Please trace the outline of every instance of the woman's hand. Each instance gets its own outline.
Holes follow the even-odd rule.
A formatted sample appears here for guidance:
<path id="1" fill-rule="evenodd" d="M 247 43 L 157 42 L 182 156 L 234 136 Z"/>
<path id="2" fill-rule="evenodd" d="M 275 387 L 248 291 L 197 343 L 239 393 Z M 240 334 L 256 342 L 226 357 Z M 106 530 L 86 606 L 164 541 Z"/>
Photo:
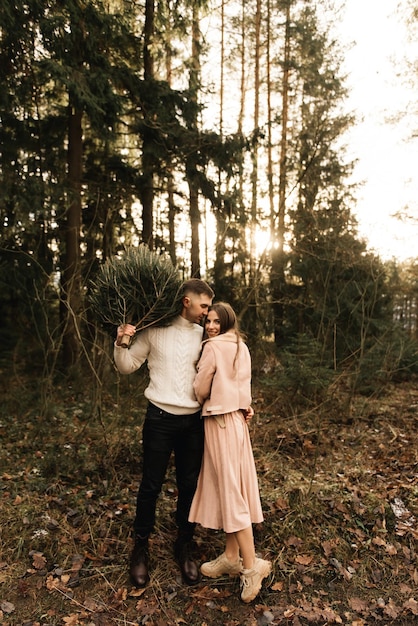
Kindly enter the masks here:
<path id="1" fill-rule="evenodd" d="M 252 419 L 252 418 L 254 415 L 254 409 L 250 406 L 246 409 L 241 409 L 243 415 L 246 422 L 247 422 Z"/>
<path id="2" fill-rule="evenodd" d="M 128 324 L 121 324 L 117 329 L 116 345 L 120 346 L 122 343 L 123 338 L 127 336 L 132 337 L 134 336 L 136 332 L 136 328 L 134 325 Z"/>

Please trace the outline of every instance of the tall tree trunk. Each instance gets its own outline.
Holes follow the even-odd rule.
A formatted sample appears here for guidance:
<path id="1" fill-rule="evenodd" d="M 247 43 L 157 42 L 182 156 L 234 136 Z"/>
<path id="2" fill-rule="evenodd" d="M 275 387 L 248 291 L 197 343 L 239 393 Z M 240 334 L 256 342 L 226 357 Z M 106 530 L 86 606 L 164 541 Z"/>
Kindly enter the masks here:
<path id="1" fill-rule="evenodd" d="M 239 113 L 237 130 L 240 135 L 242 135 L 246 100 L 246 50 L 246 0 L 242 0 L 241 9 L 241 32 L 240 69 L 240 106 Z"/>
<path id="2" fill-rule="evenodd" d="M 64 229 L 65 235 L 65 261 L 62 276 L 62 300 L 63 306 L 62 311 L 64 316 L 63 351 L 64 364 L 69 367 L 75 364 L 78 360 L 80 348 L 79 335 L 79 328 L 81 297 L 80 246 L 81 212 L 81 187 L 82 165 L 82 111 L 69 104 L 69 113 L 68 156 L 68 174 L 70 201 L 67 211 Z"/>
<path id="3" fill-rule="evenodd" d="M 267 0 L 267 27 L 266 44 L 267 48 L 266 52 L 267 84 L 267 131 L 268 135 L 267 148 L 267 171 L 268 187 L 269 209 L 269 215 L 274 217 L 274 204 L 275 196 L 274 191 L 273 168 L 272 143 L 272 130 L 273 118 L 271 98 L 272 91 L 271 76 L 271 4 L 271 0 Z"/>
<path id="4" fill-rule="evenodd" d="M 168 214 L 169 246 L 168 246 L 170 258 L 173 264 L 176 265 L 177 259 L 175 233 L 175 225 L 176 209 L 174 199 L 174 193 L 175 189 L 173 173 L 174 169 L 170 161 L 167 165 L 167 192 Z M 166 78 L 167 82 L 170 87 L 172 86 L 172 39 L 171 16 L 170 10 L 168 11 L 167 20 L 165 42 L 165 56 Z"/>
<path id="5" fill-rule="evenodd" d="M 220 53 L 221 57 L 220 62 L 220 74 L 219 81 L 220 79 L 219 92 L 220 97 L 219 104 L 219 133 L 221 138 L 223 138 L 224 105 L 224 76 L 225 54 L 225 0 L 222 0 L 221 5 L 221 46 Z"/>
<path id="6" fill-rule="evenodd" d="M 189 188 L 189 212 L 191 228 L 191 273 L 193 277 L 200 277 L 201 273 L 200 262 L 200 252 L 199 229 L 201 218 L 199 208 L 199 187 L 197 181 L 197 153 L 192 153 L 188 159 L 187 170 L 187 177 Z M 200 33 L 198 9 L 197 3 L 193 2 L 192 29 L 192 54 L 190 74 L 190 90 L 193 98 L 197 105 L 197 97 L 200 73 Z M 196 116 L 191 125 L 195 131 L 196 147 L 197 152 L 198 131 L 197 106 L 196 107 Z"/>
<path id="7" fill-rule="evenodd" d="M 256 275 L 256 232 L 258 212 L 257 210 L 258 204 L 258 145 L 260 86 L 260 57 L 261 53 L 260 46 L 261 20 L 261 0 L 257 0 L 256 6 L 255 25 L 255 37 L 254 94 L 254 118 L 253 116 L 254 131 L 256 135 L 253 146 L 252 157 L 251 188 L 252 186 L 251 199 L 250 245 L 250 277 L 251 285 L 255 287 Z"/>
<path id="8" fill-rule="evenodd" d="M 222 285 L 225 272 L 225 249 L 226 221 L 224 211 L 224 207 L 220 207 L 215 213 L 216 221 L 216 238 L 214 268 L 214 284 L 216 293 L 222 297 Z M 222 138 L 223 132 L 224 104 L 224 57 L 225 51 L 224 47 L 225 41 L 225 25 L 224 21 L 225 15 L 225 0 L 221 1 L 221 48 L 220 53 L 221 57 L 220 64 L 220 80 L 219 93 L 220 97 L 219 104 L 219 133 Z M 221 197 L 221 187 L 222 183 L 221 172 L 219 168 L 218 173 L 218 180 L 219 194 Z"/>
<path id="9" fill-rule="evenodd" d="M 246 23 L 247 19 L 246 0 L 242 0 L 241 5 L 241 18 L 240 39 L 241 43 L 240 54 L 240 81 L 239 110 L 237 128 L 238 135 L 242 138 L 243 134 L 244 120 L 246 105 L 246 71 L 247 73 L 246 63 L 247 57 L 246 52 L 247 48 L 246 43 Z M 244 163 L 240 160 L 239 169 L 239 180 L 238 184 L 239 192 L 238 200 L 243 217 L 242 224 L 241 235 L 242 247 L 245 247 L 245 251 L 247 252 L 248 245 L 246 233 L 246 229 L 248 221 L 248 217 L 246 209 L 246 202 L 244 201 L 245 193 L 244 189 L 245 183 Z M 244 282 L 248 276 L 251 263 L 251 256 L 249 252 L 246 256 L 249 260 L 247 264 L 243 264 L 243 276 Z"/>
<path id="10" fill-rule="evenodd" d="M 150 249 L 153 249 L 153 209 L 154 187 L 154 169 L 153 146 L 153 139 L 152 135 L 145 132 L 143 138 L 143 156 L 142 154 L 143 181 L 141 197 L 142 207 L 142 240 L 148 245 Z M 145 7 L 144 42 L 144 80 L 145 82 L 154 80 L 154 65 L 152 47 L 154 35 L 154 0 L 146 0 Z M 150 115 L 152 111 L 146 110 L 145 115 Z"/>
<path id="11" fill-rule="evenodd" d="M 274 235 L 274 244 L 272 248 L 271 271 L 271 289 L 273 302 L 274 332 L 275 341 L 278 346 L 283 340 L 284 297 L 286 284 L 285 277 L 285 254 L 284 247 L 285 225 L 287 169 L 287 131 L 288 127 L 290 51 L 290 8 L 288 3 L 286 8 L 285 25 L 285 37 L 282 82 L 282 124 L 280 148 L 279 183 L 279 192 L 277 217 L 273 215 L 272 231 Z"/>
<path id="12" fill-rule="evenodd" d="M 168 214 L 169 244 L 168 247 L 169 255 L 173 265 L 177 265 L 177 253 L 176 249 L 175 228 L 175 217 L 177 212 L 174 199 L 174 195 L 175 187 L 171 167 L 169 167 L 168 169 L 167 192 Z"/>

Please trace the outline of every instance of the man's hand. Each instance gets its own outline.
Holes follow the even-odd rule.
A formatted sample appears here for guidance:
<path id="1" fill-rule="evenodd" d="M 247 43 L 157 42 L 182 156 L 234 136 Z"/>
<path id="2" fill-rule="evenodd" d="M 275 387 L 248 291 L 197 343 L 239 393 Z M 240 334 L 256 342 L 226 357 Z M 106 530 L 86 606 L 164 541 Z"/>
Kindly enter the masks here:
<path id="1" fill-rule="evenodd" d="M 120 346 L 127 347 L 126 340 L 126 336 L 130 337 L 130 338 L 134 336 L 136 332 L 136 326 L 129 324 L 121 324 L 117 329 L 116 345 Z"/>

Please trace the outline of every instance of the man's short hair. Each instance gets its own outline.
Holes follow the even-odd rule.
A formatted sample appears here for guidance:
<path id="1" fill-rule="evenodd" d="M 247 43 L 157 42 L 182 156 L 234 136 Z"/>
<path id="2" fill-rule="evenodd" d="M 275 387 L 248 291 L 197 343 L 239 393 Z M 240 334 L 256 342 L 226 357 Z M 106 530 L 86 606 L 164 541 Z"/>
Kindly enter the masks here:
<path id="1" fill-rule="evenodd" d="M 193 293 L 199 295 L 204 294 L 211 298 L 214 298 L 214 293 L 211 287 L 204 281 L 195 277 L 184 282 L 182 286 L 182 298 L 188 293 Z"/>

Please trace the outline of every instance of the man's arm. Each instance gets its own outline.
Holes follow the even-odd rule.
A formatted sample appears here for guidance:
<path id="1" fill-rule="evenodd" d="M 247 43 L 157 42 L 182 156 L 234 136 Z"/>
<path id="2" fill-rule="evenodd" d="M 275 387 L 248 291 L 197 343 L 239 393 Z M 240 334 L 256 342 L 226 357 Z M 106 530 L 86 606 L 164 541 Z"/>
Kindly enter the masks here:
<path id="1" fill-rule="evenodd" d="M 140 368 L 147 358 L 149 353 L 148 332 L 142 331 L 128 349 L 121 346 L 122 336 L 127 335 L 133 337 L 137 331 L 135 326 L 129 324 L 125 324 L 118 327 L 116 339 L 114 346 L 114 359 L 116 366 L 120 373 L 125 374 L 130 374 Z"/>

